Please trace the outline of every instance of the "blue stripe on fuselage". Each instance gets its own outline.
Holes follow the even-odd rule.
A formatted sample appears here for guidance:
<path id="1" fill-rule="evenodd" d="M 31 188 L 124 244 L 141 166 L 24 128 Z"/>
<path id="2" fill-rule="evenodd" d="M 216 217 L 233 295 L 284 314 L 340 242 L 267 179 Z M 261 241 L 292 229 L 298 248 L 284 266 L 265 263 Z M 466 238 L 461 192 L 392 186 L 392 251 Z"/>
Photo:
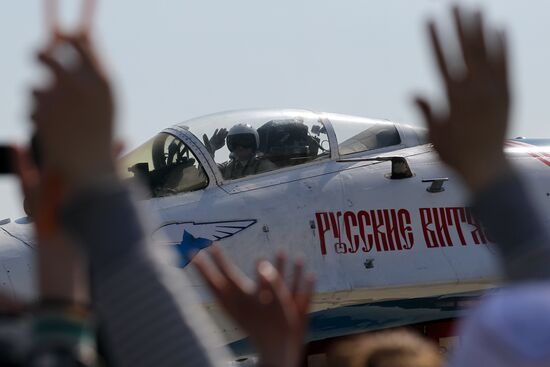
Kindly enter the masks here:
<path id="1" fill-rule="evenodd" d="M 311 313 L 307 341 L 309 342 L 342 336 L 356 334 L 365 332 L 453 318 L 462 316 L 466 304 L 470 304 L 479 294 L 475 293 L 447 296 L 395 300 L 348 306 L 324 310 Z M 246 338 L 229 344 L 235 355 L 246 355 L 254 352 Z"/>

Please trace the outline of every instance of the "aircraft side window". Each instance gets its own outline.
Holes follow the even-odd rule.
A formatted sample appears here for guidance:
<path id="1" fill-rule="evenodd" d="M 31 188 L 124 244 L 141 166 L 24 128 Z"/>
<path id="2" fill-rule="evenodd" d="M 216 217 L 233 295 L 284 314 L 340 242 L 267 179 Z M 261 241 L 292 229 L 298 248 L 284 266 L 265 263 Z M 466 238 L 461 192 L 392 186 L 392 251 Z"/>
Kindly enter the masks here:
<path id="1" fill-rule="evenodd" d="M 138 181 L 147 188 L 152 197 L 161 197 L 198 190 L 208 186 L 208 178 L 203 168 L 193 153 L 182 140 L 169 134 L 162 133 L 151 139 L 122 158 L 123 164 L 127 171 L 122 173 L 128 181 Z"/>
<path id="2" fill-rule="evenodd" d="M 385 121 L 381 121 L 359 118 L 349 118 L 346 116 L 337 115 L 329 117 L 333 126 L 338 142 L 339 155 L 344 155 L 377 149 L 401 144 L 401 139 L 398 131 L 393 123 Z"/>
<path id="3" fill-rule="evenodd" d="M 327 133 L 321 121 L 316 118 L 292 117 L 281 116 L 274 118 L 263 116 L 259 118 L 253 118 L 231 121 L 229 126 L 222 128 L 218 126 L 203 134 L 203 142 L 217 164 L 224 179 L 231 180 L 275 170 L 290 166 L 294 166 L 330 157 L 330 151 Z"/>

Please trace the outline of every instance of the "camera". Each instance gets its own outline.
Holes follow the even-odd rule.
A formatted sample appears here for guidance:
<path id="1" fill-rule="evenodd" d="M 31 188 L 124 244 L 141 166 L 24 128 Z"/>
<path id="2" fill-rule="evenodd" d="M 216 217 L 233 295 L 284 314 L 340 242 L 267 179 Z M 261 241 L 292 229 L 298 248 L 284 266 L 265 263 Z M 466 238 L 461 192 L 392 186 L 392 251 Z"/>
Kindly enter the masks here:
<path id="1" fill-rule="evenodd" d="M 15 168 L 13 162 L 15 154 L 14 153 L 14 148 L 8 145 L 0 145 L 0 174 L 15 174 Z"/>

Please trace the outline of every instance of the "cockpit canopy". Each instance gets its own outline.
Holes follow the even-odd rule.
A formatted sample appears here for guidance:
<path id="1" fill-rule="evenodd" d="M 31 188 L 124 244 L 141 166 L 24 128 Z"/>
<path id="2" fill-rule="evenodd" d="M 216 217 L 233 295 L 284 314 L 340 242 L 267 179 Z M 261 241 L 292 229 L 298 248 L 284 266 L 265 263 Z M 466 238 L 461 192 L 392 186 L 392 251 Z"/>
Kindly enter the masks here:
<path id="1" fill-rule="evenodd" d="M 410 147 L 427 143 L 425 129 L 392 122 L 385 120 L 377 120 L 360 117 L 330 113 L 322 113 L 324 119 L 329 121 L 337 139 L 339 156 L 343 156 L 388 148 L 396 149 L 400 147 Z"/>
<path id="2" fill-rule="evenodd" d="M 254 129 L 259 140 L 258 147 L 255 152 L 255 158 L 269 162 L 271 167 L 275 169 L 296 165 L 315 160 L 324 157 L 329 157 L 330 149 L 327 133 L 323 123 L 319 115 L 308 111 L 288 110 L 279 110 L 273 111 L 261 110 L 259 111 L 238 111 L 206 116 L 191 120 L 178 125 L 191 133 L 200 140 L 213 158 L 218 167 L 239 158 L 236 154 L 228 149 L 228 145 L 224 143 L 216 149 L 211 149 L 211 142 L 216 131 L 223 129 L 230 134 L 233 127 L 247 125 Z"/>
<path id="3" fill-rule="evenodd" d="M 123 164 L 128 170 L 124 173 L 128 180 L 142 180 L 154 198 L 202 189 L 213 179 L 219 182 L 238 179 L 295 166 L 326 161 L 333 158 L 373 151 L 398 149 L 426 143 L 424 130 L 390 122 L 336 114 L 318 113 L 302 110 L 255 110 L 220 113 L 196 118 L 169 128 L 123 157 Z"/>
<path id="4" fill-rule="evenodd" d="M 201 189 L 207 186 L 209 181 L 204 169 L 194 154 L 184 142 L 175 136 L 165 133 L 160 133 L 123 157 L 123 166 L 128 169 L 121 174 L 129 181 L 137 181 L 148 189 L 152 197 L 161 197 Z"/>

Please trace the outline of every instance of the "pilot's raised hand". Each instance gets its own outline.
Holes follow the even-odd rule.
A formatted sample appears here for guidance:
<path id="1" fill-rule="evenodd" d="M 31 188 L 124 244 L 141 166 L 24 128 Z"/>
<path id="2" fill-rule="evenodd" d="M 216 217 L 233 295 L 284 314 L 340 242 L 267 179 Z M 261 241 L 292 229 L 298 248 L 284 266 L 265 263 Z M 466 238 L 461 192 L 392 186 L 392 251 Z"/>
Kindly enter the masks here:
<path id="1" fill-rule="evenodd" d="M 228 129 L 222 128 L 220 129 L 216 129 L 210 138 L 210 140 L 206 134 L 203 135 L 203 141 L 207 149 L 213 157 L 216 150 L 222 148 L 225 144 L 225 140 L 228 134 Z"/>
<path id="2" fill-rule="evenodd" d="M 113 136 L 114 103 L 110 82 L 99 61 L 90 38 L 84 33 L 74 35 L 57 35 L 56 45 L 71 48 L 74 55 L 69 62 L 56 57 L 51 47 L 38 54 L 38 60 L 51 74 L 51 83 L 33 91 L 35 106 L 32 116 L 43 152 L 45 169 L 57 172 L 70 184 L 90 184 L 107 175 L 113 175 L 115 171 L 112 153 Z"/>
<path id="3" fill-rule="evenodd" d="M 277 268 L 267 261 L 259 262 L 257 268 L 257 285 L 242 274 L 224 257 L 219 249 L 214 246 L 209 251 L 212 260 L 211 264 L 202 253 L 192 260 L 216 297 L 226 311 L 241 328 L 247 333 L 258 350 L 262 365 L 271 366 L 285 366 L 294 367 L 299 365 L 302 357 L 304 338 L 307 321 L 307 313 L 311 300 L 314 282 L 312 275 L 303 275 L 303 266 L 301 262 L 296 262 L 292 284 L 290 288 L 285 285 L 282 274 L 286 258 L 279 256 Z"/>
<path id="4" fill-rule="evenodd" d="M 506 170 L 507 166 L 503 151 L 504 138 L 509 121 L 511 100 L 509 91 L 507 49 L 504 32 L 485 25 L 480 11 L 470 14 L 457 7 L 453 11 L 455 27 L 459 42 L 459 50 L 452 50 L 454 43 L 446 43 L 444 48 L 433 21 L 428 23 L 430 37 L 437 65 L 445 86 L 447 105 L 447 111 L 443 106 L 430 103 L 425 98 L 417 98 L 416 102 L 425 119 L 430 131 L 430 137 L 442 160 L 461 174 L 469 188 L 474 191 L 480 190 L 494 178 Z M 446 61 L 449 54 L 460 55 L 461 67 Z"/>

